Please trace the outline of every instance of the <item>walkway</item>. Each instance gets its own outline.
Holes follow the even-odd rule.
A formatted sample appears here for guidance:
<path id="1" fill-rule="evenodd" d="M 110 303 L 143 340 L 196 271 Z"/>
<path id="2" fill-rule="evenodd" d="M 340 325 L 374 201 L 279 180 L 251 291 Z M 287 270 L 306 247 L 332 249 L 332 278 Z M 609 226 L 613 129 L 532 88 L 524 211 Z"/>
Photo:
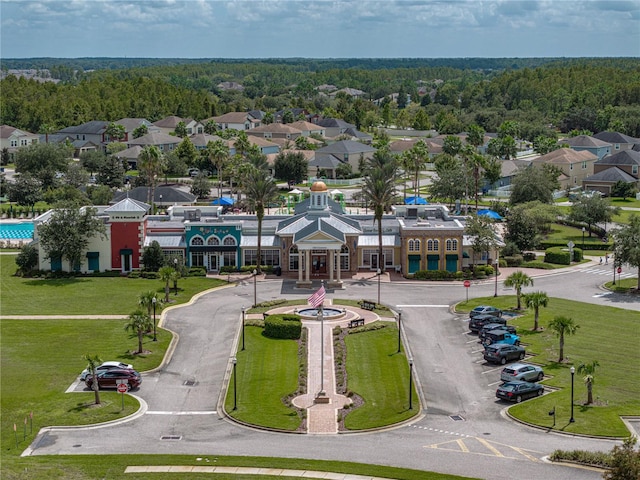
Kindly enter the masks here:
<path id="1" fill-rule="evenodd" d="M 195 474 L 204 473 L 241 475 L 264 475 L 284 477 L 294 477 L 315 479 L 348 480 L 390 480 L 387 478 L 331 472 L 319 471 L 269 468 L 249 467 L 219 466 L 200 465 L 196 466 L 166 465 L 154 465 L 152 466 L 130 466 L 125 468 L 125 473 L 191 473 Z M 209 458 L 204 461 L 209 463 Z"/>
<path id="2" fill-rule="evenodd" d="M 365 324 L 379 320 L 379 316 L 373 312 L 354 307 L 348 307 L 344 316 L 338 319 L 321 321 L 310 319 L 301 321 L 308 332 L 308 338 L 307 343 L 308 357 L 307 392 L 293 399 L 293 403 L 296 407 L 307 410 L 307 433 L 314 434 L 336 434 L 338 430 L 338 410 L 351 403 L 351 399 L 337 393 L 334 366 L 333 334 L 331 330 L 338 325 L 343 328 L 348 328 L 349 321 L 361 318 L 365 320 Z M 295 307 L 288 306 L 271 309 L 269 314 L 294 313 Z M 249 314 L 246 318 L 261 318 L 262 314 Z M 318 395 L 323 391 L 325 395 Z M 329 298 L 325 302 L 330 303 Z"/>

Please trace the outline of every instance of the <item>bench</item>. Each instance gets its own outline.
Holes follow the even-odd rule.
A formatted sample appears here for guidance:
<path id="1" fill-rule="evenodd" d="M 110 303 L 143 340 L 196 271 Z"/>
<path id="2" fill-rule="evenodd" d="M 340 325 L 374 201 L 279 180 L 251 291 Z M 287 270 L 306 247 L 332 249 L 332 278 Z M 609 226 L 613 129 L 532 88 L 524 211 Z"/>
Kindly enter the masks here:
<path id="1" fill-rule="evenodd" d="M 373 311 L 376 307 L 376 303 L 368 301 L 363 300 L 360 304 L 362 308 L 366 310 Z"/>
<path id="2" fill-rule="evenodd" d="M 360 326 L 364 326 L 365 322 L 366 321 L 362 318 L 358 318 L 360 319 L 356 319 L 349 321 L 348 327 L 351 328 L 357 327 Z"/>

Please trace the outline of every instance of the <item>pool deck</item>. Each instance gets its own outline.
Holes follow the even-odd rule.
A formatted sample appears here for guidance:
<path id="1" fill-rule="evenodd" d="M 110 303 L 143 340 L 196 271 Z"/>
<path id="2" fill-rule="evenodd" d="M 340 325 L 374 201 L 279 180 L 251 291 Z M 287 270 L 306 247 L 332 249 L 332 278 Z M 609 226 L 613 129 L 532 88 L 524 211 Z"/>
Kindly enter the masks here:
<path id="1" fill-rule="evenodd" d="M 30 243 L 33 239 L 32 237 L 18 238 L 0 238 L 0 248 L 20 248 L 24 245 Z M 11 225 L 17 225 L 23 223 L 32 223 L 33 219 L 32 218 L 14 219 L 2 218 L 0 220 L 0 224 Z"/>

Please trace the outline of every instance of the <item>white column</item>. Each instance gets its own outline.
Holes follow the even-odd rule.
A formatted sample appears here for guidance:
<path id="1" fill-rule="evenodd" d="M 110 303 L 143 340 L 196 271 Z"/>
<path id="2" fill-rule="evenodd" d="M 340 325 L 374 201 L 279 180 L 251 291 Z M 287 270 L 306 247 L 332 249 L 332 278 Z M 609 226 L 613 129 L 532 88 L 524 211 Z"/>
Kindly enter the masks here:
<path id="1" fill-rule="evenodd" d="M 335 250 L 329 250 L 328 253 L 329 253 L 328 258 L 329 256 L 329 282 L 333 282 L 334 280 L 334 268 Z"/>
<path id="2" fill-rule="evenodd" d="M 299 282 L 302 282 L 303 278 L 303 258 L 302 251 L 298 250 L 298 276 Z"/>
<path id="3" fill-rule="evenodd" d="M 341 252 L 339 249 L 337 252 L 336 250 L 337 258 L 337 282 L 340 282 L 341 280 Z"/>
<path id="4" fill-rule="evenodd" d="M 307 282 L 311 281 L 310 280 L 310 271 L 311 267 L 310 262 L 310 250 L 305 250 L 305 261 L 306 273 L 305 277 Z"/>

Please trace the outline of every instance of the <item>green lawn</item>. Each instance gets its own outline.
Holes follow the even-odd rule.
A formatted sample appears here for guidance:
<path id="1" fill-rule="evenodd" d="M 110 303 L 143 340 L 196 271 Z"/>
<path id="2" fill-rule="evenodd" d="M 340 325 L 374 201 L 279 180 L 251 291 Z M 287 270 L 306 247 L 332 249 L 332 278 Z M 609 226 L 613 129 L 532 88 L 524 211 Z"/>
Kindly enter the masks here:
<path id="1" fill-rule="evenodd" d="M 170 332 L 159 329 L 156 343 L 149 337 L 145 338 L 144 347 L 152 353 L 138 356 L 129 353 L 137 348 L 137 338 L 131 338 L 129 333 L 124 330 L 125 320 L 4 320 L 0 323 L 1 341 L 1 434 L 3 464 L 6 456 L 18 455 L 29 444 L 41 427 L 55 425 L 81 425 L 97 423 L 115 419 L 131 414 L 139 408 L 138 402 L 125 394 L 125 410 L 121 410 L 122 395 L 112 391 L 101 391 L 102 407 L 93 407 L 94 397 L 93 392 L 64 393 L 85 367 L 84 354 L 98 355 L 104 360 L 119 360 L 131 363 L 140 371 L 148 370 L 159 365 L 171 340 Z M 33 411 L 33 433 L 29 422 L 26 439 L 24 433 L 24 420 Z M 20 426 L 18 433 L 19 446 L 16 450 L 13 423 Z"/>
<path id="2" fill-rule="evenodd" d="M 616 198 L 612 198 L 610 199 L 612 207 L 613 206 L 623 207 L 640 208 L 640 200 L 636 200 L 635 198 L 628 198 L 623 200 L 622 198 L 618 197 Z"/>
<path id="3" fill-rule="evenodd" d="M 164 298 L 164 283 L 158 279 L 153 280 L 140 278 L 134 279 L 114 277 L 82 277 L 48 280 L 23 278 L 13 275 L 17 269 L 14 255 L 0 255 L 0 290 L 2 294 L 1 315 L 127 315 L 136 310 L 138 295 L 150 290 L 157 291 L 160 297 Z M 170 300 L 173 305 L 188 302 L 193 295 L 204 290 L 226 284 L 224 281 L 202 277 L 187 277 L 179 280 L 177 297 L 171 288 Z"/>
<path id="4" fill-rule="evenodd" d="M 533 311 L 528 311 L 509 322 L 518 327 L 518 332 L 528 352 L 536 355 L 528 361 L 544 366 L 545 372 L 553 377 L 543 383 L 561 390 L 510 408 L 510 413 L 521 420 L 549 428 L 553 422 L 547 413 L 556 406 L 556 429 L 576 433 L 618 437 L 630 434 L 618 416 L 640 414 L 640 372 L 635 366 L 640 365 L 640 350 L 638 344 L 640 329 L 640 313 L 616 308 L 581 303 L 551 297 L 548 307 L 540 309 L 540 324 L 545 330 L 533 333 Z M 594 398 L 596 405 L 584 406 L 586 399 L 586 388 L 580 375 L 575 375 L 574 417 L 577 421 L 570 425 L 570 367 L 597 360 L 600 364 L 595 373 Z M 546 325 L 557 315 L 569 316 L 580 326 L 576 334 L 565 338 L 565 354 L 567 361 L 561 364 L 557 362 L 559 345 L 558 338 Z M 457 307 L 457 311 L 467 311 L 479 304 L 489 304 L 505 309 L 514 308 L 516 304 L 515 296 L 477 298 Z"/>
<path id="5" fill-rule="evenodd" d="M 298 345 L 296 341 L 275 339 L 264 337 L 262 327 L 248 326 L 245 329 L 245 351 L 239 350 L 236 355 L 237 361 L 236 370 L 236 385 L 238 389 L 236 400 L 236 410 L 233 410 L 234 400 L 233 386 L 234 382 L 233 374 L 230 379 L 225 404 L 225 410 L 232 417 L 247 423 L 271 428 L 294 431 L 299 427 L 301 420 L 295 408 L 286 406 L 283 402 L 283 398 L 297 390 L 298 384 Z"/>
<path id="6" fill-rule="evenodd" d="M 398 329 L 390 323 L 384 328 L 351 334 L 345 337 L 347 352 L 346 366 L 347 370 L 348 390 L 356 393 L 364 399 L 365 404 L 347 414 L 345 421 L 345 427 L 351 430 L 359 430 L 379 427 L 394 424 L 415 416 L 419 411 L 419 401 L 414 388 L 412 393 L 413 397 L 413 408 L 409 410 L 409 367 L 404 351 L 397 353 Z"/>

